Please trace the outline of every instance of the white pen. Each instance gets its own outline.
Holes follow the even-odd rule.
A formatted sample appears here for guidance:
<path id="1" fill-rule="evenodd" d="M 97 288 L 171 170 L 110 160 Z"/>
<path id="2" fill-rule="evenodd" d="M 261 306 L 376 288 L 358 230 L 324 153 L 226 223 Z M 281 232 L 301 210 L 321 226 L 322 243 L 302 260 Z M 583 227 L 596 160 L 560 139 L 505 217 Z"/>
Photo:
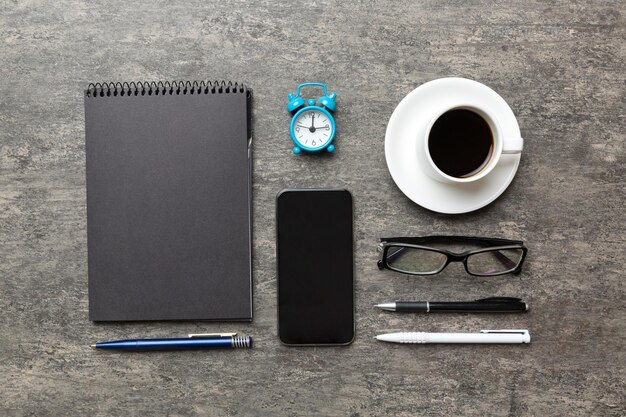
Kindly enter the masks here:
<path id="1" fill-rule="evenodd" d="M 502 329 L 504 330 L 482 330 L 478 333 L 437 333 L 415 332 L 404 332 L 383 334 L 375 337 L 377 340 L 394 343 L 420 344 L 429 343 L 464 344 L 515 344 L 530 343 L 530 334 L 526 329 L 516 330 Z"/>

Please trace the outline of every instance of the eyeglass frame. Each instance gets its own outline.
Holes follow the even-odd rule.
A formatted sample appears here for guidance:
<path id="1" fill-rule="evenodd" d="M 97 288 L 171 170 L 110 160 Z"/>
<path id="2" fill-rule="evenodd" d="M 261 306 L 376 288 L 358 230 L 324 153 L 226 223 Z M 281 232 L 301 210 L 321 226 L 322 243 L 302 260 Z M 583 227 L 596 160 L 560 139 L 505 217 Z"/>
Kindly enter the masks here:
<path id="1" fill-rule="evenodd" d="M 435 275 L 443 271 L 450 263 L 457 262 L 462 262 L 467 273 L 473 276 L 486 277 L 499 276 L 509 274 L 518 275 L 521 271 L 524 262 L 528 252 L 528 248 L 524 246 L 524 241 L 494 238 L 459 236 L 424 236 L 422 237 L 403 237 L 381 238 L 378 247 L 379 252 L 381 252 L 380 258 L 377 263 L 379 270 L 385 269 L 410 275 L 423 276 Z M 388 252 L 390 247 L 402 247 L 418 249 L 440 253 L 447 256 L 446 261 L 441 268 L 433 272 L 409 272 L 391 267 L 387 262 Z M 479 274 L 471 272 L 468 268 L 467 261 L 468 257 L 475 254 L 508 249 L 522 249 L 522 256 L 514 269 L 492 274 Z M 466 251 L 458 253 L 447 250 L 420 245 L 420 243 L 469 243 L 492 244 L 497 245 L 484 248 Z"/>

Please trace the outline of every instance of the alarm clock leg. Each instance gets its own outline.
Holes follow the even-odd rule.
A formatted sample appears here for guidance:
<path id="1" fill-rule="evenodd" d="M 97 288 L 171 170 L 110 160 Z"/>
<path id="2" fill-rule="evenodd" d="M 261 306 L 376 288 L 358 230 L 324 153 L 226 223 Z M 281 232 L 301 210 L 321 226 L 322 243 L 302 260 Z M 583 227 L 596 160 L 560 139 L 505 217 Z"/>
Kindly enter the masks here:
<path id="1" fill-rule="evenodd" d="M 294 146 L 293 153 L 297 155 L 301 153 L 301 147 L 300 149 L 297 145 L 295 148 Z"/>
<path id="2" fill-rule="evenodd" d="M 330 144 L 327 148 L 327 151 L 332 153 L 335 149 L 335 146 L 331 144 L 331 146 Z"/>

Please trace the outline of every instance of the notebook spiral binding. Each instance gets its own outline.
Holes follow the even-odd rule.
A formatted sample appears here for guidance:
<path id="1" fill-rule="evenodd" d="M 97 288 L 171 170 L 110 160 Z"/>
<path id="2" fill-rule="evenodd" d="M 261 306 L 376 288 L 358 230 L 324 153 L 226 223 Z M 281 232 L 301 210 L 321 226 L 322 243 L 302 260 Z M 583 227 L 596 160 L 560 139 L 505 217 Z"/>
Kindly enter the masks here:
<path id="1" fill-rule="evenodd" d="M 90 83 L 85 91 L 86 96 L 91 98 L 96 97 L 127 96 L 162 95 L 217 94 L 242 93 L 246 91 L 246 87 L 241 83 L 226 81 L 162 81 L 154 82 L 140 81 L 138 82 L 118 82 Z"/>

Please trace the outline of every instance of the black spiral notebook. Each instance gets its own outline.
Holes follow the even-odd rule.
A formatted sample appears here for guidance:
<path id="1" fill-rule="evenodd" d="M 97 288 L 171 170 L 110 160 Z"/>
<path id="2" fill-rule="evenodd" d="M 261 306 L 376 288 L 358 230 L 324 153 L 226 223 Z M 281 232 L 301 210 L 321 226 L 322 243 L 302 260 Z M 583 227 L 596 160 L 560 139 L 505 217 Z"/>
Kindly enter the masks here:
<path id="1" fill-rule="evenodd" d="M 252 320 L 251 261 L 251 113 L 251 91 L 241 84 L 219 82 L 91 83 L 85 92 L 86 161 L 88 241 L 89 319 L 95 321 L 183 320 Z"/>

